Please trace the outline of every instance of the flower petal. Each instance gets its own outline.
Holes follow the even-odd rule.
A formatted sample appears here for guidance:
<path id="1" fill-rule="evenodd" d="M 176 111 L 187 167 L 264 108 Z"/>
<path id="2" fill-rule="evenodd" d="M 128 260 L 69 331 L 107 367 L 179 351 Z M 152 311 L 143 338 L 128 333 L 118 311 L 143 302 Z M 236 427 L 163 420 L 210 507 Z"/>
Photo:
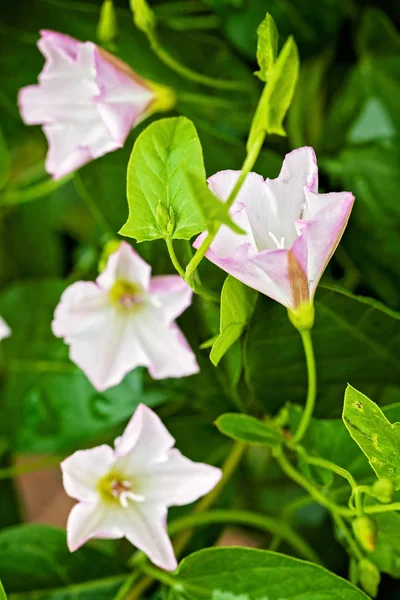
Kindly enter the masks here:
<path id="1" fill-rule="evenodd" d="M 101 91 L 100 96 L 96 98 L 97 108 L 110 135 L 116 143 L 123 145 L 129 131 L 140 119 L 154 99 L 154 92 L 132 72 L 126 64 L 102 49 L 96 47 L 95 53 L 96 71 L 96 81 Z"/>
<path id="2" fill-rule="evenodd" d="M 125 536 L 132 544 L 145 553 L 154 564 L 161 568 L 170 571 L 177 569 L 177 563 L 172 545 L 167 533 L 166 526 L 167 509 L 163 506 L 157 504 L 135 503 L 129 503 L 126 509 L 120 515 L 120 525 L 123 530 Z"/>
<path id="3" fill-rule="evenodd" d="M 127 242 L 122 242 L 117 251 L 112 254 L 108 259 L 106 268 L 99 276 L 96 281 L 103 289 L 110 289 L 116 281 L 120 280 L 139 284 L 144 290 L 148 289 L 150 281 L 151 269 L 150 265 L 143 260 Z"/>
<path id="4" fill-rule="evenodd" d="M 199 368 L 196 357 L 178 326 L 173 323 L 168 326 L 160 318 L 160 310 L 153 309 L 148 311 L 145 319 L 137 320 L 135 331 L 141 346 L 147 357 L 147 365 L 151 376 L 155 379 L 176 378 L 193 375 L 199 372 Z"/>
<path id="5" fill-rule="evenodd" d="M 70 344 L 76 335 L 80 336 L 85 333 L 90 332 L 97 328 L 103 323 L 104 315 L 110 311 L 107 295 L 103 293 L 95 283 L 82 281 L 74 283 L 65 290 L 55 311 L 52 327 L 53 333 L 58 337 L 64 337 L 66 342 Z"/>
<path id="6" fill-rule="evenodd" d="M 11 336 L 11 330 L 9 327 L 1 317 L 0 318 L 0 341 L 10 336 Z"/>
<path id="7" fill-rule="evenodd" d="M 77 500 L 87 502 L 97 502 L 99 498 L 97 487 L 99 479 L 106 475 L 111 468 L 115 460 L 115 454 L 113 449 L 107 445 L 100 446 L 86 450 L 79 450 L 64 460 L 61 465 L 64 489 L 69 496 Z"/>
<path id="8" fill-rule="evenodd" d="M 78 503 L 72 509 L 69 515 L 67 525 L 67 541 L 68 547 L 71 552 L 75 551 L 91 538 L 106 538 L 117 539 L 123 537 L 124 533 L 119 527 L 116 521 L 116 515 L 114 515 L 112 510 L 110 511 L 107 505 L 101 503 L 93 504 Z"/>
<path id="9" fill-rule="evenodd" d="M 304 190 L 305 186 L 313 191 L 317 192 L 318 186 L 318 171 L 315 154 L 313 149 L 309 147 L 304 147 L 295 150 L 286 155 L 278 178 L 272 180 L 267 178 L 265 184 L 269 191 L 269 197 L 268 202 L 272 203 L 274 198 L 274 204 L 279 215 L 279 229 L 276 233 L 273 229 L 272 232 L 278 240 L 283 236 L 285 243 L 285 248 L 289 248 L 296 238 L 297 234 L 295 226 L 295 220 L 301 217 L 303 208 L 305 204 L 305 197 Z M 250 220 L 250 208 L 251 204 L 249 203 L 248 211 Z M 265 224 L 263 220 L 259 227 Z M 252 222 L 257 223 L 255 218 Z"/>
<path id="10" fill-rule="evenodd" d="M 151 466 L 141 481 L 141 492 L 149 502 L 158 502 L 167 506 L 180 506 L 192 503 L 212 490 L 221 478 L 222 470 L 206 464 L 194 462 L 182 455 L 179 450 L 174 449 L 169 452 L 167 461 Z"/>
<path id="11" fill-rule="evenodd" d="M 292 246 L 293 251 L 306 274 L 311 299 L 313 298 L 320 279 L 342 236 L 351 212 L 354 201 L 353 195 L 348 192 L 321 194 L 314 194 L 308 191 L 307 196 L 309 205 L 308 214 L 314 216 L 302 227 L 301 234 Z M 317 212 L 318 202 L 323 208 Z"/>
<path id="12" fill-rule="evenodd" d="M 193 293 L 191 288 L 187 285 L 181 277 L 177 275 L 171 275 L 169 276 L 158 276 L 151 279 L 148 291 L 154 297 L 154 304 L 160 307 L 166 323 L 170 324 L 173 321 L 187 309 L 191 305 Z"/>
<path id="13" fill-rule="evenodd" d="M 175 440 L 168 431 L 156 413 L 143 404 L 140 404 L 133 415 L 121 437 L 115 443 L 116 453 L 119 458 L 118 465 L 131 465 L 137 471 L 147 470 L 149 464 L 165 461 L 171 448 L 173 447 Z M 128 457 L 128 461 L 122 460 L 122 457 Z"/>
<path id="14" fill-rule="evenodd" d="M 47 61 L 39 77 L 39 85 L 23 88 L 19 93 L 18 102 L 23 120 L 27 124 L 42 124 L 49 144 L 49 153 L 46 160 L 46 169 L 56 180 L 91 160 L 121 147 L 135 122 L 139 121 L 145 114 L 154 97 L 154 92 L 137 77 L 126 64 L 100 49 L 91 42 L 80 42 L 57 32 L 43 31 L 38 46 Z"/>

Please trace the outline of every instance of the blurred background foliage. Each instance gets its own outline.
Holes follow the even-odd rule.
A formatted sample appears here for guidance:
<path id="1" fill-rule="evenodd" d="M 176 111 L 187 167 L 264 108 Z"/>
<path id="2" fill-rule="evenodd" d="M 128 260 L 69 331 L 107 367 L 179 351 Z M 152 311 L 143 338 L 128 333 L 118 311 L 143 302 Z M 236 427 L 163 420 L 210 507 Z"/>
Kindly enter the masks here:
<path id="1" fill-rule="evenodd" d="M 142 368 L 132 372 L 119 386 L 99 395 L 68 358 L 68 349 L 50 330 L 53 311 L 65 286 L 78 279 L 95 279 L 104 243 L 115 235 L 127 218 L 126 167 L 134 141 L 149 120 L 133 131 L 124 148 L 87 165 L 61 185 L 49 180 L 42 167 L 48 145 L 39 127 L 25 127 L 19 115 L 16 101 L 18 88 L 35 82 L 44 62 L 36 46 L 39 29 L 54 29 L 84 40 L 95 40 L 100 2 L 72 0 L 3 0 L 0 11 L 0 117 L 0 313 L 13 329 L 13 336 L 1 344 L 0 461 L 7 467 L 12 453 L 62 453 L 97 442 L 113 440 L 140 401 L 157 408 L 185 454 L 203 462 L 219 463 L 230 443 L 210 424 L 221 413 L 235 408 L 235 395 L 240 391 L 253 412 L 276 412 L 288 401 L 301 404 L 305 395 L 305 372 L 300 339 L 287 321 L 284 309 L 264 298 L 259 300 L 243 344 L 237 341 L 216 370 L 200 345 L 218 332 L 219 308 L 196 298 L 193 306 L 179 321 L 198 357 L 202 372 L 193 378 L 153 382 Z M 257 26 L 268 10 L 276 21 L 281 43 L 292 34 L 300 50 L 301 72 L 295 98 L 286 121 L 287 138 L 268 137 L 255 169 L 265 177 L 276 177 L 284 154 L 297 146 L 313 145 L 319 158 L 321 191 L 351 190 L 357 199 L 346 233 L 324 279 L 325 284 L 375 299 L 364 303 L 348 295 L 324 288 L 318 292 L 315 337 L 320 387 L 317 417 L 339 417 L 347 380 L 384 405 L 400 401 L 400 198 L 400 34 L 400 5 L 386 0 L 374 3 L 361 0 L 177 0 L 153 3 L 163 43 L 179 60 L 199 72 L 246 82 L 247 93 L 235 96 L 221 92 L 219 105 L 206 100 L 217 93 L 183 80 L 154 56 L 144 35 L 134 27 L 127 0 L 117 0 L 119 35 L 113 51 L 144 77 L 176 88 L 178 96 L 176 113 L 192 118 L 200 134 L 208 176 L 225 168 L 239 169 L 245 155 L 245 140 L 262 85 L 254 76 Z M 284 497 L 291 501 L 300 492 L 264 461 L 269 457 L 254 452 L 247 469 L 237 475 L 246 482 L 235 502 L 273 512 L 281 509 Z M 298 525 L 314 543 L 329 567 L 343 574 L 347 561 L 327 524 L 325 511 L 312 505 L 298 512 Z M 98 569 L 84 574 L 64 550 L 64 541 L 53 531 L 33 531 L 31 545 L 46 543 L 63 561 L 71 585 L 109 575 L 110 591 L 121 581 L 122 566 L 105 564 L 87 549 L 87 565 L 96 562 Z M 9 591 L 22 592 L 65 585 L 65 576 L 41 577 L 17 577 L 12 567 L 12 547 L 19 547 L 18 538 L 0 531 L 0 572 Z M 0 482 L 0 529 L 24 519 L 11 484 Z M 159 241 L 139 245 L 138 250 L 157 274 L 173 272 L 164 245 Z M 225 275 L 209 264 L 201 264 L 201 276 L 218 292 Z M 398 598 L 399 589 L 393 581 L 383 582 L 380 598 Z M 110 598 L 112 594 L 105 585 L 80 598 Z M 192 250 L 184 242 L 177 249 L 186 263 Z M 389 550 L 400 562 L 400 547 Z M 201 533 L 193 543 L 205 544 Z"/>

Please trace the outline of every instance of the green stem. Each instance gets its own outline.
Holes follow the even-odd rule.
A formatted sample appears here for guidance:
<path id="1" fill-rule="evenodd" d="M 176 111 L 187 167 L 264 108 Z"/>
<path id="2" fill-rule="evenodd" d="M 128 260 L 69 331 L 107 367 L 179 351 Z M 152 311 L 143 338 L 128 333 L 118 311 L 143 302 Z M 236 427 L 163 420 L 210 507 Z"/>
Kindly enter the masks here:
<path id="1" fill-rule="evenodd" d="M 66 184 L 72 177 L 72 175 L 68 175 L 59 180 L 48 179 L 45 181 L 26 188 L 6 191 L 2 199 L 2 205 L 13 205 L 27 203 L 50 194 L 52 192 Z"/>
<path id="2" fill-rule="evenodd" d="M 317 390 L 317 382 L 315 358 L 313 348 L 311 333 L 309 329 L 305 330 L 299 330 L 302 340 L 306 359 L 308 378 L 308 389 L 306 402 L 304 411 L 301 418 L 298 428 L 293 439 L 293 443 L 299 443 L 305 435 L 311 419 L 314 410 Z"/>
<path id="3" fill-rule="evenodd" d="M 384 505 L 378 504 L 364 507 L 364 513 L 373 514 L 381 513 L 385 512 L 400 511 L 400 502 L 394 502 L 396 503 L 392 503 Z"/>
<path id="4" fill-rule="evenodd" d="M 246 447 L 245 444 L 238 442 L 234 444 L 230 453 L 226 459 L 222 468 L 223 475 L 221 479 L 214 489 L 199 502 L 195 507 L 192 514 L 198 515 L 207 511 L 216 501 L 235 471 L 240 462 Z M 179 557 L 193 536 L 193 530 L 187 530 L 178 536 L 174 542 L 174 547 L 176 556 Z"/>
<path id="5" fill-rule="evenodd" d="M 165 239 L 168 252 L 172 263 L 174 267 L 179 274 L 197 294 L 201 296 L 207 300 L 212 302 L 219 303 L 220 297 L 212 291 L 205 288 L 199 281 L 195 281 L 192 277 L 188 280 L 185 279 L 185 272 L 179 261 L 174 249 L 173 244 L 172 238 L 167 238 Z"/>
<path id="6" fill-rule="evenodd" d="M 179 261 L 174 249 L 173 244 L 172 238 L 167 238 L 165 239 L 168 252 L 172 263 L 174 267 L 179 274 L 184 280 L 185 278 L 185 272 Z"/>
<path id="7" fill-rule="evenodd" d="M 183 529 L 196 527 L 213 524 L 234 524 L 252 527 L 273 534 L 278 535 L 287 542 L 305 559 L 321 565 L 321 561 L 314 551 L 300 535 L 284 522 L 270 517 L 243 510 L 232 510 L 214 510 L 200 514 L 191 514 L 180 518 L 171 523 L 168 532 L 172 535 Z"/>
<path id="8" fill-rule="evenodd" d="M 74 182 L 75 188 L 78 194 L 95 221 L 105 234 L 115 237 L 115 233 L 98 207 L 91 195 L 87 190 L 84 184 L 80 175 L 76 171 L 74 178 Z"/>
<path id="9" fill-rule="evenodd" d="M 170 587 L 174 587 L 178 583 L 176 579 L 171 575 L 167 572 L 151 565 L 148 563 L 144 563 L 141 567 L 142 571 L 151 578 L 156 580 Z"/>
<path id="10" fill-rule="evenodd" d="M 289 502 L 284 508 L 281 514 L 281 519 L 286 523 L 290 522 L 294 514 L 299 510 L 313 503 L 314 499 L 308 495 L 304 495 Z M 269 550 L 273 551 L 277 551 L 283 539 L 278 535 L 274 535 L 269 546 Z"/>
<path id="11" fill-rule="evenodd" d="M 338 527 L 342 532 L 344 537 L 348 544 L 349 548 L 354 556 L 358 561 L 362 560 L 364 558 L 362 553 L 349 531 L 341 516 L 337 513 L 333 511 L 332 516 Z"/>
<path id="12" fill-rule="evenodd" d="M 154 52 L 162 62 L 178 74 L 187 79 L 206 86 L 221 90 L 240 91 L 247 91 L 249 87 L 248 83 L 241 81 L 233 81 L 218 79 L 201 74 L 182 64 L 172 56 L 169 53 L 160 43 L 154 27 L 150 26 L 148 29 L 144 31 Z M 134 2 L 131 0 L 132 11 L 135 15 Z"/>
<path id="13" fill-rule="evenodd" d="M 320 467 L 333 472 L 347 480 L 354 491 L 357 487 L 357 483 L 353 476 L 345 469 L 327 460 L 320 457 L 316 457 L 307 455 L 304 455 L 305 461 L 309 464 Z"/>
<path id="14" fill-rule="evenodd" d="M 231 110 L 237 108 L 244 108 L 244 103 L 242 102 L 235 101 L 224 98 L 186 92 L 178 93 L 178 102 L 181 101 L 189 103 L 204 105 L 208 107 L 213 106 L 227 109 Z"/>
<path id="15" fill-rule="evenodd" d="M 355 515 L 355 511 L 347 507 L 342 506 L 333 502 L 328 498 L 308 480 L 298 472 L 295 468 L 289 461 L 282 450 L 278 450 L 275 455 L 278 462 L 281 468 L 288 477 L 297 483 L 302 487 L 319 503 L 332 512 L 335 512 L 346 517 L 351 517 Z"/>
<path id="16" fill-rule="evenodd" d="M 239 177 L 226 202 L 226 205 L 229 211 L 232 206 L 248 174 L 253 167 L 258 157 L 266 135 L 263 133 L 256 138 L 252 147 L 247 155 L 242 167 L 240 176 Z M 186 279 L 190 277 L 204 257 L 219 230 L 219 226 L 213 234 L 208 233 L 207 235 L 186 268 Z"/>
<path id="17" fill-rule="evenodd" d="M 226 459 L 222 468 L 223 475 L 216 487 L 195 506 L 193 513 L 198 517 L 200 513 L 204 513 L 216 500 L 232 476 L 240 461 L 246 446 L 241 443 L 235 443 L 230 453 Z M 158 579 L 158 577 L 152 575 L 147 568 L 143 570 L 146 574 L 129 593 L 125 596 L 125 600 L 139 600 L 145 592 L 153 583 L 153 579 Z M 193 529 L 190 529 L 177 536 L 174 545 L 175 553 L 178 558 L 186 546 L 190 541 L 193 535 Z"/>
<path id="18" fill-rule="evenodd" d="M 355 479 L 350 472 L 343 468 L 327 460 L 320 457 L 315 457 L 304 454 L 303 456 L 307 463 L 316 466 L 329 470 L 333 472 L 342 477 L 348 481 L 352 489 L 352 497 L 354 497 L 356 513 L 359 517 L 363 514 L 362 489 L 357 483 Z"/>

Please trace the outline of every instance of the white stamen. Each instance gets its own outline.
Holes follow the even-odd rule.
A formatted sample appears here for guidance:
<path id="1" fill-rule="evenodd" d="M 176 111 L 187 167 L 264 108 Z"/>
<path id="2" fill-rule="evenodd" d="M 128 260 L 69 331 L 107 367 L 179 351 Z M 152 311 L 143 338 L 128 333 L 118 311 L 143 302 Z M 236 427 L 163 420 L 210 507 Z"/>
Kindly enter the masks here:
<path id="1" fill-rule="evenodd" d="M 280 237 L 280 242 L 275 235 L 271 232 L 268 232 L 268 234 L 276 245 L 278 249 L 284 249 L 285 246 L 284 245 L 285 242 L 284 237 Z"/>
<path id="2" fill-rule="evenodd" d="M 128 500 L 136 502 L 141 502 L 145 500 L 145 497 L 137 494 L 131 491 L 131 485 L 129 481 L 123 480 L 125 481 L 114 481 L 112 485 L 111 494 L 117 499 L 118 499 L 123 508 L 127 508 L 128 504 Z"/>

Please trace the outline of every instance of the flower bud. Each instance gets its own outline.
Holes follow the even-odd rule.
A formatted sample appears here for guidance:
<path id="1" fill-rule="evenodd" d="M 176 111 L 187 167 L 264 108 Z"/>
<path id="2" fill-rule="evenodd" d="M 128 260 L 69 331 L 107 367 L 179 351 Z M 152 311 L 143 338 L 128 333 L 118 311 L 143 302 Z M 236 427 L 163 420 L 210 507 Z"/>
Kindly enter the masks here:
<path id="1" fill-rule="evenodd" d="M 355 536 L 361 545 L 366 551 L 371 552 L 375 549 L 378 530 L 376 522 L 370 517 L 366 515 L 354 519 L 352 523 L 353 529 Z"/>
<path id="2" fill-rule="evenodd" d="M 116 40 L 118 34 L 118 30 L 116 14 L 115 9 L 113 4 L 113 0 L 104 0 L 101 8 L 99 20 L 97 30 L 97 37 L 100 42 L 104 44 L 108 44 Z"/>
<path id="3" fill-rule="evenodd" d="M 395 489 L 392 480 L 386 478 L 377 480 L 372 486 L 371 489 L 372 494 L 382 503 L 388 503 L 392 502 Z"/>
<path id="4" fill-rule="evenodd" d="M 175 226 L 175 214 L 171 205 L 168 210 L 167 206 L 163 202 L 159 201 L 157 205 L 156 212 L 156 222 L 161 232 L 165 235 L 171 236 L 174 230 Z"/>
<path id="5" fill-rule="evenodd" d="M 364 559 L 359 562 L 359 580 L 361 585 L 365 592 L 373 598 L 377 597 L 379 584 L 381 579 L 379 570 L 374 563 L 367 559 Z"/>

